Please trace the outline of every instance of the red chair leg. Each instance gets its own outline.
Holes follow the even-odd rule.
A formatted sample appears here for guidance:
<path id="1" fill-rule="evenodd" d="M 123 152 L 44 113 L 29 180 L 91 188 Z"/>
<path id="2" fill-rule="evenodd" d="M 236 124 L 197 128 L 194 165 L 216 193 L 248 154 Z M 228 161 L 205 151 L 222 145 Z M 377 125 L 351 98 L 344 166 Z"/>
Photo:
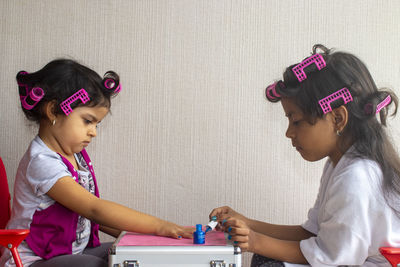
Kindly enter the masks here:
<path id="1" fill-rule="evenodd" d="M 26 237 L 29 233 L 29 229 L 0 229 L 0 245 L 5 247 L 9 249 L 11 252 L 14 260 L 17 267 L 23 267 L 17 248 L 20 244 Z"/>
<path id="2" fill-rule="evenodd" d="M 23 267 L 22 262 L 19 255 L 17 248 L 18 247 L 13 247 L 11 248 L 10 249 L 10 250 L 12 254 L 14 260 L 17 267 Z"/>

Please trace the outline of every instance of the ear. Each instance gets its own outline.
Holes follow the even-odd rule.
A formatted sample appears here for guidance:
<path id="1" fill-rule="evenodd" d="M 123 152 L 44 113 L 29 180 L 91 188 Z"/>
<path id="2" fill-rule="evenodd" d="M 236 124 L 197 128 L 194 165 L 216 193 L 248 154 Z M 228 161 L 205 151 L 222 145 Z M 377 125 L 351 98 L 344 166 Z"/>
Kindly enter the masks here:
<path id="1" fill-rule="evenodd" d="M 47 103 L 43 106 L 43 111 L 47 118 L 51 121 L 55 120 L 57 116 L 55 112 L 56 108 L 56 101 L 51 101 Z"/>
<path id="2" fill-rule="evenodd" d="M 335 126 L 335 130 L 342 132 L 346 126 L 348 122 L 348 113 L 347 108 L 343 105 L 339 107 L 332 110 L 332 112 L 331 112 L 333 117 Z"/>

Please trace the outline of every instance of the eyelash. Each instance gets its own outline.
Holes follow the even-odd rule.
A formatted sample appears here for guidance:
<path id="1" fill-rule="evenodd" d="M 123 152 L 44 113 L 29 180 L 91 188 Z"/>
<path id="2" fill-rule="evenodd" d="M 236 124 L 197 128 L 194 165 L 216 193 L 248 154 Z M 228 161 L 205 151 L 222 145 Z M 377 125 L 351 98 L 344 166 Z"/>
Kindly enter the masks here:
<path id="1" fill-rule="evenodd" d="M 298 121 L 294 121 L 291 123 L 295 126 L 297 126 L 303 121 L 301 120 L 296 120 Z"/>
<path id="2" fill-rule="evenodd" d="M 83 119 L 85 124 L 88 125 L 95 123 L 94 122 L 90 120 L 86 119 Z M 97 122 L 95 126 L 96 128 L 97 129 L 100 123 L 99 121 L 98 124 Z"/>

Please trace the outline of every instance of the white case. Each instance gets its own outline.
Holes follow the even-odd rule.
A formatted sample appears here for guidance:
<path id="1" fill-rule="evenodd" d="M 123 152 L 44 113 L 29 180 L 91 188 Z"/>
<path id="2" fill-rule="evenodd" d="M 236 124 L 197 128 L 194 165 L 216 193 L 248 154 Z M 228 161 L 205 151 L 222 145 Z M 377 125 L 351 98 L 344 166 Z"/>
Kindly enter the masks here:
<path id="1" fill-rule="evenodd" d="M 228 240 L 225 246 L 214 245 L 172 246 L 161 246 L 157 245 L 153 246 L 149 245 L 144 246 L 132 245 L 118 245 L 121 239 L 128 233 L 122 232 L 118 239 L 114 243 L 111 248 L 109 254 L 109 267 L 154 267 L 158 266 L 163 267 L 174 267 L 178 266 L 185 267 L 242 267 L 241 258 L 241 252 L 239 247 L 235 247 Z"/>

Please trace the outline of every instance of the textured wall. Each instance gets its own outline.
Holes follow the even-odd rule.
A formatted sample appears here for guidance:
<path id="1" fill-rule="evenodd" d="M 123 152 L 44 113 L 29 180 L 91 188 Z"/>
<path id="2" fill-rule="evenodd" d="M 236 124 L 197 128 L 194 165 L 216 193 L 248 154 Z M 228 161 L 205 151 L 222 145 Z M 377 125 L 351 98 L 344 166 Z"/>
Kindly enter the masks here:
<path id="1" fill-rule="evenodd" d="M 20 110 L 15 75 L 20 70 L 35 71 L 54 58 L 65 57 L 76 59 L 102 74 L 111 68 L 121 75 L 123 91 L 113 102 L 112 115 L 106 118 L 100 127 L 98 136 L 88 149 L 94 162 L 103 198 L 113 200 L 142 211 L 185 225 L 205 223 L 212 208 L 227 204 L 252 217 L 276 223 L 298 224 L 304 221 L 308 209 L 315 199 L 323 162 L 311 163 L 303 161 L 284 135 L 287 123 L 280 105 L 267 103 L 264 97 L 264 87 L 281 76 L 285 67 L 308 56 L 314 43 L 320 43 L 355 53 L 366 62 L 379 86 L 389 86 L 400 94 L 400 2 L 396 0 L 386 1 L 358 0 L 321 1 L 257 0 L 250 1 L 170 0 L 115 1 L 1 0 L 0 49 L 1 56 L 0 73 L 0 154 L 4 159 L 12 186 L 18 162 L 37 130 L 35 126 L 25 120 Z M 400 124 L 398 118 L 391 121 L 394 136 L 399 137 Z"/>

